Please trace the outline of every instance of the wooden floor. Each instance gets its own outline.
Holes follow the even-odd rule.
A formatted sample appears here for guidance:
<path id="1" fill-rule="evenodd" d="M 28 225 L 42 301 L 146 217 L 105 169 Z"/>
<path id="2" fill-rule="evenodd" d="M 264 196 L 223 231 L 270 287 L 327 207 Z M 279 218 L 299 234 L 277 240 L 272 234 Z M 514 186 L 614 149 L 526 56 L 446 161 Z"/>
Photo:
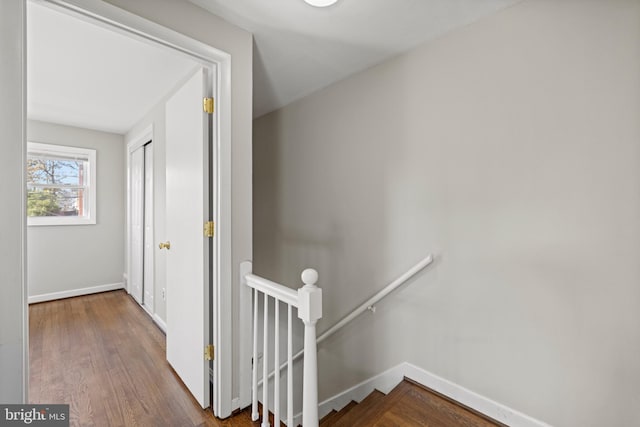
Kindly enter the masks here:
<path id="1" fill-rule="evenodd" d="M 230 427 L 253 426 L 247 411 L 225 421 L 219 421 L 208 411 L 202 410 L 167 363 L 165 357 L 165 336 L 142 309 L 123 290 L 30 305 L 30 372 L 29 395 L 30 403 L 64 403 L 70 405 L 71 426 L 221 426 Z"/>

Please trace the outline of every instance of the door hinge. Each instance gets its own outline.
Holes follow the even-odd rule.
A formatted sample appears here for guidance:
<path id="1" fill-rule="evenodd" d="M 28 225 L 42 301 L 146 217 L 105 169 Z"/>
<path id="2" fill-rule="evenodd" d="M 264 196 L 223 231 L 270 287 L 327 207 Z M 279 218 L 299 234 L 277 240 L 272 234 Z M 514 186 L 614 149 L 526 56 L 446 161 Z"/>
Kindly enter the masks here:
<path id="1" fill-rule="evenodd" d="M 205 360 L 209 361 L 214 360 L 214 346 L 212 345 L 208 345 L 205 347 L 204 354 Z"/>
<path id="2" fill-rule="evenodd" d="M 214 99 L 212 98 L 204 98 L 203 101 L 203 109 L 205 113 L 212 114 L 214 111 Z"/>
<path id="3" fill-rule="evenodd" d="M 205 237 L 214 237 L 215 227 L 214 222 L 212 221 L 207 221 L 204 225 L 204 233 Z"/>

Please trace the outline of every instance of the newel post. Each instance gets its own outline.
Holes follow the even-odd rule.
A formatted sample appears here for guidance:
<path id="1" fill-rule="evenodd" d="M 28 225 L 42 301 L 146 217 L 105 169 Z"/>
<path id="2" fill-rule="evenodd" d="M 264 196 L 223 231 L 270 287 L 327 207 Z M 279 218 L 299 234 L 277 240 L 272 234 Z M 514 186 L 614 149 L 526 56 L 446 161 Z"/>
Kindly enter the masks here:
<path id="1" fill-rule="evenodd" d="M 305 323 L 304 344 L 303 391 L 303 400 L 302 423 L 302 427 L 318 427 L 318 383 L 317 360 L 316 331 L 316 321 L 322 317 L 322 290 L 315 285 L 318 279 L 318 274 L 316 270 L 312 269 L 307 269 L 302 272 L 301 278 L 304 284 L 302 288 L 298 289 L 298 299 L 299 303 L 298 312 L 298 317 Z"/>

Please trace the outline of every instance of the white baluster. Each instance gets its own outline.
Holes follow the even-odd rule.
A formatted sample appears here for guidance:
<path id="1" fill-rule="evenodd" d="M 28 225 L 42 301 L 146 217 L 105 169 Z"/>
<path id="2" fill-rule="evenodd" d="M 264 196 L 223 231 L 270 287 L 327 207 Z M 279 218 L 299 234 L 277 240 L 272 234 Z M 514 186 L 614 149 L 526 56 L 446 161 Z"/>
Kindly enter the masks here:
<path id="1" fill-rule="evenodd" d="M 253 308 L 253 344 L 252 367 L 252 420 L 256 422 L 259 418 L 258 405 L 258 379 L 257 375 L 258 369 L 258 352 L 257 348 L 258 344 L 258 300 L 259 294 L 257 289 L 254 289 Z"/>
<path id="2" fill-rule="evenodd" d="M 318 387 L 317 372 L 316 324 L 317 320 L 322 317 L 322 290 L 315 285 L 318 279 L 318 274 L 316 270 L 312 269 L 307 269 L 303 271 L 301 276 L 304 286 L 298 290 L 298 317 L 305 323 L 304 347 L 303 390 L 303 418 L 302 423 L 303 427 L 318 427 L 319 422 L 318 417 L 318 398 L 317 391 Z"/>
<path id="3" fill-rule="evenodd" d="M 269 418 L 268 391 L 268 376 L 269 372 L 268 361 L 268 311 L 268 303 L 269 297 L 265 293 L 264 298 L 264 313 L 263 346 L 263 391 L 262 414 L 262 427 L 270 427 Z"/>
<path id="4" fill-rule="evenodd" d="M 293 368 L 292 370 L 293 361 L 292 352 L 293 354 L 292 335 L 292 307 L 289 303 L 288 308 L 288 331 L 287 336 L 288 336 L 287 365 L 287 426 L 293 427 Z"/>
<path id="5" fill-rule="evenodd" d="M 280 366 L 279 345 L 280 341 L 279 326 L 279 309 L 280 301 L 275 298 L 275 319 L 274 326 L 275 324 L 274 341 L 274 362 L 275 366 L 274 387 L 274 427 L 280 427 Z"/>

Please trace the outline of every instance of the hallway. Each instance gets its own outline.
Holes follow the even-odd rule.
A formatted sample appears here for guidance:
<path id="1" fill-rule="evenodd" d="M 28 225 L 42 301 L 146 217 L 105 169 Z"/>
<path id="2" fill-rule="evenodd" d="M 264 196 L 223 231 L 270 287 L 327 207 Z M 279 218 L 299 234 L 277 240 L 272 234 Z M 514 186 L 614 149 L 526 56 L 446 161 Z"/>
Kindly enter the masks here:
<path id="1" fill-rule="evenodd" d="M 137 303 L 122 290 L 30 305 L 29 309 L 30 321 L 30 370 L 29 393 L 31 403 L 65 403 L 70 405 L 71 426 L 252 426 L 247 411 L 225 421 L 219 421 L 208 411 L 203 411 L 191 396 L 165 359 L 165 336 Z"/>

